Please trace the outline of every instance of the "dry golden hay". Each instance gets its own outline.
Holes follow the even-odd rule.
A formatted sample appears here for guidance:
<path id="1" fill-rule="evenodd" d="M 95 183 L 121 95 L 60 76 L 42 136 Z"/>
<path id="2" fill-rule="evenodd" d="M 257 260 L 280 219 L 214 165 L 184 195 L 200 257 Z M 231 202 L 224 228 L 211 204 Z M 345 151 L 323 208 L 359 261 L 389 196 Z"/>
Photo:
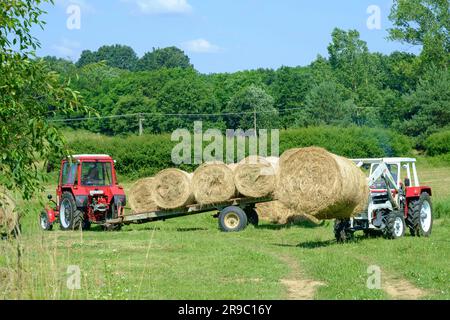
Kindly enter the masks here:
<path id="1" fill-rule="evenodd" d="M 160 172 L 154 177 L 153 200 L 156 203 L 157 207 L 168 210 L 177 209 L 192 204 L 194 201 L 191 185 L 191 175 L 184 171 L 177 169 L 167 169 Z"/>
<path id="2" fill-rule="evenodd" d="M 240 162 L 234 172 L 234 183 L 239 193 L 246 197 L 259 198 L 272 195 L 275 189 L 276 183 L 276 163 L 273 164 L 264 158 L 257 156 L 250 156 Z"/>
<path id="3" fill-rule="evenodd" d="M 128 202 L 133 212 L 138 213 L 146 212 L 151 211 L 157 208 L 157 206 L 153 198 L 154 178 L 150 177 L 151 178 L 147 178 L 141 179 L 135 182 L 131 187 L 128 194 Z"/>
<path id="4" fill-rule="evenodd" d="M 211 162 L 201 165 L 194 173 L 192 183 L 192 187 L 195 198 L 198 203 L 203 205 L 208 204 L 214 204 L 228 201 L 236 196 L 236 190 L 233 177 L 233 171 L 228 166 L 221 162 Z"/>
<path id="5" fill-rule="evenodd" d="M 234 172 L 236 169 L 238 165 L 239 164 L 233 163 L 229 164 L 226 165 Z"/>
<path id="6" fill-rule="evenodd" d="M 314 217 L 299 213 L 297 213 L 283 205 L 280 201 L 274 201 L 270 202 L 262 203 L 256 205 L 256 210 L 260 219 L 261 220 L 276 224 L 284 225 L 284 224 L 301 222 L 306 221 L 310 222 L 314 224 L 320 224 L 320 221 Z"/>
<path id="7" fill-rule="evenodd" d="M 368 194 L 368 188 L 365 175 L 353 162 L 345 158 L 330 153 L 322 148 L 311 147 L 300 149 L 291 150 L 281 156 L 276 193 L 276 198 L 288 207 L 298 212 L 314 216 L 319 219 L 329 219 L 350 218 L 354 213 L 356 206 L 360 204 Z"/>
<path id="8" fill-rule="evenodd" d="M 16 209 L 16 204 L 12 197 L 8 193 L 6 190 L 0 188 L 0 236 L 8 236 L 14 232 L 14 230 L 18 230 L 19 224 L 19 216 L 15 209 Z"/>

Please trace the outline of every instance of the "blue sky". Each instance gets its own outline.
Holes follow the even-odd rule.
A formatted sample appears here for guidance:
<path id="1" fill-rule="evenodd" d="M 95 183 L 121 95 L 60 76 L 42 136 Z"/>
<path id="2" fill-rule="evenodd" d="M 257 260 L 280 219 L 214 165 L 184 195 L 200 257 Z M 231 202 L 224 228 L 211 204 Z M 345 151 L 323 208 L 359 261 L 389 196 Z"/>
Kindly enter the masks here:
<path id="1" fill-rule="evenodd" d="M 245 69 L 264 68 L 277 68 L 284 65 L 291 66 L 306 65 L 313 61 L 318 54 L 327 55 L 327 47 L 331 40 L 331 33 L 334 27 L 346 29 L 357 29 L 361 34 L 361 38 L 367 42 L 370 50 L 387 53 L 397 50 L 417 52 L 417 48 L 386 40 L 387 30 L 390 26 L 388 18 L 392 0 L 344 0 L 338 1 L 322 0 L 166 0 L 55 0 L 55 6 L 45 5 L 47 26 L 44 31 L 36 29 L 34 34 L 41 42 L 42 47 L 38 52 L 38 56 L 51 55 L 76 60 L 84 49 L 95 50 L 103 44 L 125 44 L 131 46 L 140 56 L 156 47 L 176 46 L 182 48 L 189 56 L 196 69 L 204 73 L 221 72 L 232 72 Z M 371 4 L 379 7 L 381 15 L 381 29 L 368 29 L 367 20 L 372 15 L 366 12 Z M 80 29 L 70 29 L 66 26 L 70 15 L 66 12 L 71 5 L 80 7 Z"/>

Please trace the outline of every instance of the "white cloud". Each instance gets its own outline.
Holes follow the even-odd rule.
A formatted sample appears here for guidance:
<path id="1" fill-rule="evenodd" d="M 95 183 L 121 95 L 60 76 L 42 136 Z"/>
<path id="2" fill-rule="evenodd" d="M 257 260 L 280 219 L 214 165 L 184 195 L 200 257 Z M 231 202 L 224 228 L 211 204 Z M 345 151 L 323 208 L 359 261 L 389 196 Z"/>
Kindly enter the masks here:
<path id="1" fill-rule="evenodd" d="M 78 42 L 63 38 L 60 43 L 53 45 L 51 49 L 55 51 L 55 55 L 63 58 L 67 58 L 73 60 L 78 56 L 78 52 L 80 47 L 80 43 Z"/>
<path id="2" fill-rule="evenodd" d="M 204 39 L 200 38 L 202 39 L 197 39 L 189 41 L 183 43 L 182 46 L 185 50 L 195 53 L 216 53 L 216 52 L 220 51 L 220 47 L 216 45 L 212 44 L 208 41 Z"/>
<path id="3" fill-rule="evenodd" d="M 186 14 L 192 12 L 192 6 L 188 2 L 188 0 L 121 0 L 122 2 L 131 3 L 135 3 L 141 13 L 146 14 Z"/>
<path id="4" fill-rule="evenodd" d="M 87 0 L 55 0 L 55 4 L 58 6 L 62 7 L 65 9 L 71 5 L 78 5 L 83 13 L 94 13 L 95 11 L 95 7 L 94 9 L 93 5 L 88 3 Z"/>

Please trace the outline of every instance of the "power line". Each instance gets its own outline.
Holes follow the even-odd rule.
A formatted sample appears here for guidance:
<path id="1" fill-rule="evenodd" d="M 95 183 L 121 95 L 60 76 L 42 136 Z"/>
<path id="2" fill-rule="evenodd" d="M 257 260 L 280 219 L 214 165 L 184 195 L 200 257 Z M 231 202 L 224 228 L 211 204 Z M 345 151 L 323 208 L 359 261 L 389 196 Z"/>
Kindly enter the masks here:
<path id="1" fill-rule="evenodd" d="M 154 116 L 159 116 L 168 117 L 172 116 L 181 117 L 221 117 L 243 115 L 254 115 L 255 113 L 253 110 L 248 112 L 222 113 L 205 113 L 201 114 L 177 113 L 145 113 L 123 114 L 106 116 L 92 117 L 77 118 L 61 119 L 49 119 L 48 122 L 73 122 L 80 121 L 97 120 L 108 119 L 127 118 L 147 116 L 151 117 Z M 291 108 L 287 109 L 268 111 L 259 111 L 255 114 L 272 114 L 281 113 L 304 109 L 302 108 Z"/>

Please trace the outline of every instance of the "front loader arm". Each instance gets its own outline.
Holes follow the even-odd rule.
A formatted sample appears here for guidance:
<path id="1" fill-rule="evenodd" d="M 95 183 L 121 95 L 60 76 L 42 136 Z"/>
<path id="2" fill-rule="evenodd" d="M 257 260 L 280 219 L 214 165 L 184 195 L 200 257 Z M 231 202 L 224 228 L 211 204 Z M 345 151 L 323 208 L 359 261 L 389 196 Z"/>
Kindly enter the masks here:
<path id="1" fill-rule="evenodd" d="M 368 183 L 369 187 L 373 185 L 377 180 L 381 178 L 385 181 L 389 199 L 392 205 L 395 209 L 398 209 L 399 207 L 398 203 L 397 203 L 392 195 L 392 189 L 396 191 L 398 194 L 399 190 L 397 184 L 397 183 L 390 172 L 389 167 L 388 169 L 387 165 L 383 162 L 379 164 L 377 168 L 372 174 L 369 178 L 369 182 Z"/>

